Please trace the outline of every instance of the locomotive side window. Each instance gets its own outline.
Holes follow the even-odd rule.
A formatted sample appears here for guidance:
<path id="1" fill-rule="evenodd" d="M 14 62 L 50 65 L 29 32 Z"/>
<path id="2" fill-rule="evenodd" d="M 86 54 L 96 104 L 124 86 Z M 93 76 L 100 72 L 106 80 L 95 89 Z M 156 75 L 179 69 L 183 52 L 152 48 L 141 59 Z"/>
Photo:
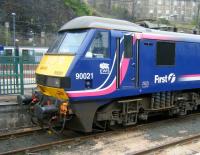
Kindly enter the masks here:
<path id="1" fill-rule="evenodd" d="M 22 49 L 23 62 L 24 61 L 30 61 L 30 63 L 33 59 L 32 55 L 33 57 L 34 55 L 34 50 L 24 49 Z"/>
<path id="2" fill-rule="evenodd" d="M 127 58 L 131 58 L 132 56 L 132 36 L 129 35 L 125 35 L 124 38 L 124 57 Z"/>
<path id="3" fill-rule="evenodd" d="M 169 42 L 157 42 L 157 46 L 156 59 L 156 64 L 160 66 L 167 65 L 175 65 L 175 43 Z"/>
<path id="4" fill-rule="evenodd" d="M 13 54 L 11 53 L 13 53 L 12 49 L 5 49 L 5 56 L 12 56 Z"/>
<path id="5" fill-rule="evenodd" d="M 34 54 L 34 50 L 23 49 L 22 51 L 22 55 L 25 57 L 33 56 Z"/>
<path id="6" fill-rule="evenodd" d="M 109 56 L 109 44 L 108 46 L 109 40 L 109 36 L 108 32 L 97 32 L 93 41 L 90 47 L 85 56 L 87 58 L 108 58 Z"/>

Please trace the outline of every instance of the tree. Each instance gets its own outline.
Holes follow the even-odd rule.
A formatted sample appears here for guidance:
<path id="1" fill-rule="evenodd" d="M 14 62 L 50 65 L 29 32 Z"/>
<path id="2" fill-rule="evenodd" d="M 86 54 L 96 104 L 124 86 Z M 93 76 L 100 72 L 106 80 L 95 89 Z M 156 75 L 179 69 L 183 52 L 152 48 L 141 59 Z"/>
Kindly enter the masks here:
<path id="1" fill-rule="evenodd" d="M 35 35 L 39 37 L 41 32 L 52 33 L 56 33 L 59 28 L 65 23 L 71 19 L 77 16 L 84 15 L 91 15 L 92 13 L 92 9 L 91 9 L 84 3 L 79 0 L 51 0 L 53 1 L 47 0 L 1 0 L 0 7 L 0 25 L 2 25 L 3 26 L 5 22 L 9 22 L 12 26 L 12 18 L 11 13 L 14 12 L 16 13 L 16 25 L 17 37 L 21 36 L 20 37 L 25 39 L 27 41 L 30 36 L 30 31 L 34 32 Z M 9 31 L 9 32 L 13 30 L 11 25 Z M 3 35 L 2 32 L 0 35 Z"/>

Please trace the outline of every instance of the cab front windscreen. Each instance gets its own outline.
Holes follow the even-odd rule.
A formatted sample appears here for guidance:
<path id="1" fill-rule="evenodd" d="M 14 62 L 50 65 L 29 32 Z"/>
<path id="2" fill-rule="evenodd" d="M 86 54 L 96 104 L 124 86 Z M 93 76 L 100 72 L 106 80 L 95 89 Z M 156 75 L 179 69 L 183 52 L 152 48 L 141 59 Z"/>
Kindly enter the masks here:
<path id="1" fill-rule="evenodd" d="M 57 38 L 53 45 L 50 47 L 47 53 L 59 53 L 66 54 L 70 53 L 71 54 L 75 54 L 77 53 L 79 48 L 83 41 L 86 36 L 87 32 L 87 30 L 78 30 L 80 31 L 75 31 L 61 32 L 59 33 Z"/>

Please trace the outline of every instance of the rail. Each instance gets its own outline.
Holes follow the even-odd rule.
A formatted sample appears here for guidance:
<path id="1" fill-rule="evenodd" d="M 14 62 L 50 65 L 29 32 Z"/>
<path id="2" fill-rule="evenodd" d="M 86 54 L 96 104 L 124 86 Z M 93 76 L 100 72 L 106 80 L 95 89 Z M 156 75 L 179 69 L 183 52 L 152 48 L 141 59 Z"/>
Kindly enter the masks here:
<path id="1" fill-rule="evenodd" d="M 26 128 L 18 129 L 14 131 L 2 134 L 0 134 L 0 140 L 9 139 L 10 138 L 22 136 L 33 133 L 34 132 L 40 131 L 45 129 L 47 128 L 35 127 L 28 127 Z"/>
<path id="2" fill-rule="evenodd" d="M 118 134 L 122 132 L 138 130 L 141 128 L 146 127 L 148 127 L 156 124 L 160 122 L 161 123 L 166 123 L 170 121 L 176 121 L 181 120 L 187 117 L 192 118 L 198 116 L 196 115 L 200 115 L 200 113 L 196 113 L 187 116 L 176 118 L 172 118 L 170 119 L 153 122 L 148 123 L 130 127 L 126 128 L 118 129 L 114 131 L 110 131 L 104 132 L 95 133 L 87 135 L 83 135 L 72 138 L 66 138 L 62 140 L 47 142 L 49 143 L 45 143 L 38 145 L 31 146 L 23 148 L 20 148 L 6 152 L 0 152 L 0 155 L 14 154 L 19 153 L 33 153 L 50 149 L 52 148 L 52 146 L 62 145 L 66 145 L 70 144 L 74 142 L 79 142 L 96 138 L 100 138 L 102 136 L 110 136 L 114 134 Z M 180 139 L 169 143 L 164 143 L 166 144 L 156 146 L 148 149 L 149 150 L 143 150 L 139 152 L 134 152 L 129 154 L 139 155 L 144 154 L 148 154 L 152 152 L 158 151 L 164 148 L 166 148 L 174 145 L 177 144 L 186 142 L 191 141 L 194 139 L 200 138 L 200 134 L 196 134 L 196 135 L 191 136 Z"/>
<path id="3" fill-rule="evenodd" d="M 196 135 L 186 137 L 179 140 L 178 140 L 171 142 L 161 145 L 156 146 L 149 149 L 140 151 L 135 153 L 130 153 L 133 155 L 143 155 L 153 153 L 155 153 L 164 149 L 166 149 L 172 146 L 174 146 L 178 144 L 182 144 L 187 142 L 190 143 L 188 142 L 192 143 L 194 141 L 192 140 L 200 139 L 200 134 L 196 134 Z"/>

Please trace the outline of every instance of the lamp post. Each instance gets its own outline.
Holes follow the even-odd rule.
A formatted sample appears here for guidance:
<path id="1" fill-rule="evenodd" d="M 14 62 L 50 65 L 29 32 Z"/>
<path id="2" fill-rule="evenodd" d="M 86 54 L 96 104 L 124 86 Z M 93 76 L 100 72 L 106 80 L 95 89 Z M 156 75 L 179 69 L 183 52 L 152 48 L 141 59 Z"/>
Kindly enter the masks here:
<path id="1" fill-rule="evenodd" d="M 15 19 L 16 13 L 12 13 L 13 21 L 13 45 L 15 49 L 16 44 L 15 46 L 15 39 L 16 41 L 15 37 L 16 39 L 15 33 L 16 29 L 15 31 Z"/>
<path id="2" fill-rule="evenodd" d="M 13 59 L 15 64 L 14 67 L 15 65 L 14 71 L 16 75 L 19 75 L 19 69 L 20 71 L 19 66 L 19 60 L 20 62 L 18 55 L 19 57 L 19 52 L 17 48 L 16 50 L 16 34 L 15 30 L 16 32 L 15 28 L 16 30 L 15 25 L 15 21 L 16 13 L 13 12 L 11 15 L 12 15 L 13 21 L 13 39 L 14 53 L 14 59 Z M 23 81 L 21 77 L 21 73 L 20 75 L 20 83 L 21 87 L 20 85 L 21 90 L 21 94 L 23 94 Z M 16 84 L 19 89 L 19 76 L 16 76 Z"/>
<path id="3" fill-rule="evenodd" d="M 32 37 L 32 46 L 35 46 L 35 39 L 34 41 L 35 37 L 34 39 L 35 35 L 34 37 L 35 34 L 31 29 L 30 33 Z"/>

